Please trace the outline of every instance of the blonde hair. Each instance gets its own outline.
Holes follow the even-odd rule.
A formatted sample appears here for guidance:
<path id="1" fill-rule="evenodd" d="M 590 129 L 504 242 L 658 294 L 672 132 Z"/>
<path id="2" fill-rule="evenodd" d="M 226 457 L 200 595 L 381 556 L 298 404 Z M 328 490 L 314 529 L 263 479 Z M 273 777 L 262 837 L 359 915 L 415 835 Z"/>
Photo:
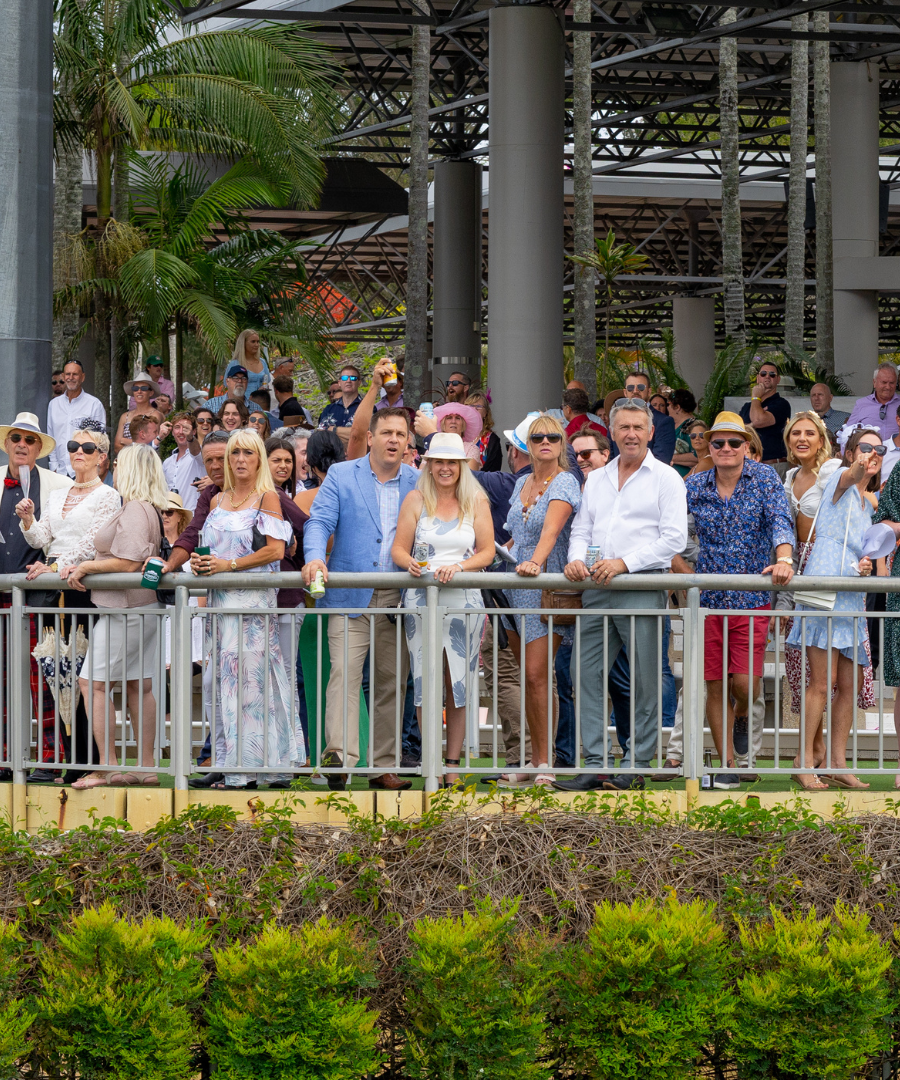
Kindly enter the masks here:
<path id="1" fill-rule="evenodd" d="M 761 441 L 755 429 L 750 426 L 747 430 L 749 447 L 756 456 L 756 460 L 762 462 L 764 453 Z"/>
<path id="2" fill-rule="evenodd" d="M 148 502 L 160 511 L 168 509 L 169 493 L 159 456 L 150 446 L 143 444 L 132 444 L 123 448 L 116 458 L 115 486 L 122 498 L 123 502 L 136 501 Z"/>
<path id="3" fill-rule="evenodd" d="M 225 488 L 235 488 L 235 477 L 231 470 L 230 459 L 232 451 L 236 448 L 248 449 L 256 452 L 260 461 L 255 488 L 260 493 L 275 492 L 276 488 L 269 467 L 264 443 L 254 429 L 240 428 L 233 432 L 227 440 L 224 467 L 224 476 Z"/>
<path id="4" fill-rule="evenodd" d="M 813 470 L 817 474 L 824 463 L 832 457 L 832 447 L 827 428 L 819 415 L 811 410 L 806 410 L 797 413 L 790 417 L 783 432 L 783 439 L 786 449 L 786 455 L 789 463 L 796 466 L 800 464 L 790 447 L 789 436 L 794 425 L 802 419 L 807 420 L 813 424 L 820 438 L 822 444 L 817 452 Z"/>
<path id="5" fill-rule="evenodd" d="M 492 430 L 494 425 L 494 421 L 489 402 L 485 393 L 481 391 L 472 391 L 465 400 L 464 404 L 474 407 L 483 407 L 485 411 L 483 419 L 483 423 L 482 436 Z"/>
<path id="6" fill-rule="evenodd" d="M 567 464 L 566 448 L 567 442 L 565 429 L 559 421 L 549 415 L 541 415 L 536 418 L 528 428 L 528 452 L 533 461 L 534 457 L 530 440 L 531 434 L 548 433 L 558 433 L 561 437 L 559 445 L 559 461 Z"/>
<path id="7" fill-rule="evenodd" d="M 239 333 L 236 339 L 233 354 L 229 366 L 233 363 L 237 363 L 245 367 L 245 344 L 248 337 L 252 335 L 260 336 L 258 331 L 251 329 L 245 329 Z"/>
<path id="8" fill-rule="evenodd" d="M 480 486 L 474 478 L 466 460 L 456 459 L 459 469 L 459 475 L 456 486 L 456 497 L 459 504 L 459 520 L 458 529 L 465 522 L 474 522 L 476 508 L 480 499 L 486 498 Z M 437 458 L 423 460 L 416 486 L 423 498 L 425 511 L 428 516 L 434 516 L 437 509 L 437 488 L 433 478 L 431 466 L 433 462 L 442 460 Z"/>
<path id="9" fill-rule="evenodd" d="M 108 456 L 110 445 L 108 434 L 80 429 L 72 433 L 69 437 L 71 441 L 80 436 L 89 440 L 95 444 L 102 453 Z"/>

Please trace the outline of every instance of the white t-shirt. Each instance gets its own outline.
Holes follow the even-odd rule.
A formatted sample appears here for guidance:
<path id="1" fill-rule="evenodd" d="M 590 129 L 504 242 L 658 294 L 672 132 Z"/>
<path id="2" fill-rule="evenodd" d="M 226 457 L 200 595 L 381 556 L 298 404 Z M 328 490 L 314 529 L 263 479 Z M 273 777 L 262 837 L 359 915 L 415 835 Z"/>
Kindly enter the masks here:
<path id="1" fill-rule="evenodd" d="M 188 448 L 179 460 L 177 448 L 163 463 L 163 470 L 168 488 L 172 491 L 176 491 L 180 495 L 185 508 L 194 511 L 199 499 L 199 493 L 196 487 L 192 486 L 193 481 L 207 475 L 200 454 L 193 455 Z"/>

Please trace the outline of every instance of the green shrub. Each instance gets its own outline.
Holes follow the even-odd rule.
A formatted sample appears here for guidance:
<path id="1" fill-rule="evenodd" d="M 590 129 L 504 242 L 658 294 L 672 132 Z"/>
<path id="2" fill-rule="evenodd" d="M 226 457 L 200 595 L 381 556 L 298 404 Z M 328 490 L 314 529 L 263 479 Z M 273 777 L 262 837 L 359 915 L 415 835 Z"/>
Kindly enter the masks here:
<path id="1" fill-rule="evenodd" d="M 0 923 L 0 1080 L 9 1080 L 18 1075 L 17 1065 L 27 1052 L 28 1047 L 27 1036 L 35 1015 L 23 995 L 23 958 L 25 944 L 16 923 Z"/>
<path id="2" fill-rule="evenodd" d="M 179 927 L 168 918 L 149 918 L 137 923 L 116 916 L 112 906 L 107 904 L 72 919 L 69 931 L 58 933 L 56 943 L 41 958 L 43 994 L 39 1002 L 38 1034 L 43 1058 L 54 1074 L 65 1071 L 84 1080 L 180 1080 L 190 1078 L 199 1037 L 192 1008 L 204 990 L 206 977 L 198 956 L 209 944 L 206 932 L 194 926 Z"/>
<path id="3" fill-rule="evenodd" d="M 359 998 L 360 989 L 374 985 L 375 949 L 366 945 L 352 928 L 323 919 L 293 931 L 267 925 L 258 939 L 245 947 L 238 945 L 214 953 L 217 977 L 207 1011 L 209 1026 L 209 1052 L 219 1077 L 252 1080 L 356 1080 L 379 1067 L 383 1059 L 377 1050 L 376 1012 L 367 1008 L 367 998 Z"/>
<path id="4" fill-rule="evenodd" d="M 753 926 L 740 924 L 743 964 L 748 970 L 737 983 L 738 999 L 732 1030 L 732 1051 L 745 1078 L 777 1077 L 786 1080 L 839 1080 L 853 1076 L 870 1056 L 889 1046 L 889 1029 L 886 1019 L 892 1011 L 886 974 L 892 962 L 888 949 L 868 927 L 868 917 L 838 905 L 835 918 L 817 919 L 814 909 L 804 918 L 789 918 L 773 910 L 772 923 Z"/>
<path id="5" fill-rule="evenodd" d="M 683 905 L 671 898 L 664 906 L 650 900 L 624 904 L 599 904 L 585 942 L 563 949 L 553 980 L 555 1018 L 554 1048 L 560 1064 L 588 1077 L 649 1080 L 696 1076 L 696 1063 L 720 1026 L 728 1023 L 734 999 L 728 985 L 729 965 L 725 933 L 715 919 L 712 906 L 697 902 Z"/>
<path id="6" fill-rule="evenodd" d="M 484 904 L 475 915 L 420 920 L 410 934 L 414 950 L 407 966 L 409 975 L 406 1003 L 410 1023 L 407 1030 L 406 1063 L 409 1075 L 419 1080 L 525 1080 L 549 1076 L 549 1065 L 538 1060 L 544 1048 L 546 1025 L 546 970 L 521 938 L 517 943 L 513 938 L 518 902 L 503 904 L 498 911 Z"/>

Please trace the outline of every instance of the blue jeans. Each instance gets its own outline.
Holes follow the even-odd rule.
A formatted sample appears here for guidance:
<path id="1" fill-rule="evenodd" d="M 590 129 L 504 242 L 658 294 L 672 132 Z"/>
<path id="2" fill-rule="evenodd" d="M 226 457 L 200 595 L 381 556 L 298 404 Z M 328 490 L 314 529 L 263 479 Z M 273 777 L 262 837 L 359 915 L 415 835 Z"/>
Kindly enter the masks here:
<path id="1" fill-rule="evenodd" d="M 575 722 L 574 691 L 570 668 L 573 648 L 573 644 L 563 643 L 558 649 L 555 660 L 555 669 L 559 707 L 558 724 L 555 743 L 555 767 L 560 768 L 574 767 L 577 762 L 577 748 L 575 744 L 576 727 Z"/>
<path id="2" fill-rule="evenodd" d="M 411 671 L 408 677 L 404 706 L 402 734 L 402 754 L 421 760 L 421 736 L 414 701 L 414 684 Z"/>

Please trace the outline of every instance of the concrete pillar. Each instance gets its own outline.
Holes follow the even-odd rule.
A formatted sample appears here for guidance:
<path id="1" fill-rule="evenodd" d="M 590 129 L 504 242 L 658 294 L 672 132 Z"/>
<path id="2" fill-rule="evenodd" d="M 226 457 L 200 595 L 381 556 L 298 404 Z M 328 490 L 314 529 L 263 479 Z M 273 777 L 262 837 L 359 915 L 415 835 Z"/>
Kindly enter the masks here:
<path id="1" fill-rule="evenodd" d="M 19 411 L 33 411 L 45 422 L 50 386 L 52 331 L 52 232 L 53 210 L 52 181 L 52 72 L 53 0 L 5 0 L 3 7 L 3 33 L 0 37 L 0 108 L 4 151 L 0 158 L 0 381 L 5 389 L 0 422 L 9 423 Z"/>
<path id="2" fill-rule="evenodd" d="M 715 361 L 715 300 L 711 297 L 674 297 L 673 302 L 673 330 L 675 341 L 675 360 L 695 395 L 699 400 L 705 384 L 712 372 Z"/>
<path id="3" fill-rule="evenodd" d="M 490 10 L 490 97 L 489 326 L 488 377 L 496 406 L 492 406 L 497 430 L 513 427 L 531 410 L 557 407 L 563 384 L 563 232 L 564 60 L 563 37 L 557 12 L 546 6 L 497 6 Z"/>
<path id="4" fill-rule="evenodd" d="M 877 64 L 856 62 L 831 64 L 831 138 L 834 264 L 836 273 L 841 259 L 851 257 L 874 257 L 878 255 L 879 209 L 878 141 L 879 133 L 879 86 Z M 878 363 L 878 297 L 875 291 L 836 290 L 834 296 L 835 373 L 845 379 L 857 393 L 871 392 L 872 371 Z"/>
<path id="5" fill-rule="evenodd" d="M 434 171 L 433 267 L 433 355 L 436 364 L 481 364 L 482 167 L 473 162 L 445 161 L 435 164 Z"/>

